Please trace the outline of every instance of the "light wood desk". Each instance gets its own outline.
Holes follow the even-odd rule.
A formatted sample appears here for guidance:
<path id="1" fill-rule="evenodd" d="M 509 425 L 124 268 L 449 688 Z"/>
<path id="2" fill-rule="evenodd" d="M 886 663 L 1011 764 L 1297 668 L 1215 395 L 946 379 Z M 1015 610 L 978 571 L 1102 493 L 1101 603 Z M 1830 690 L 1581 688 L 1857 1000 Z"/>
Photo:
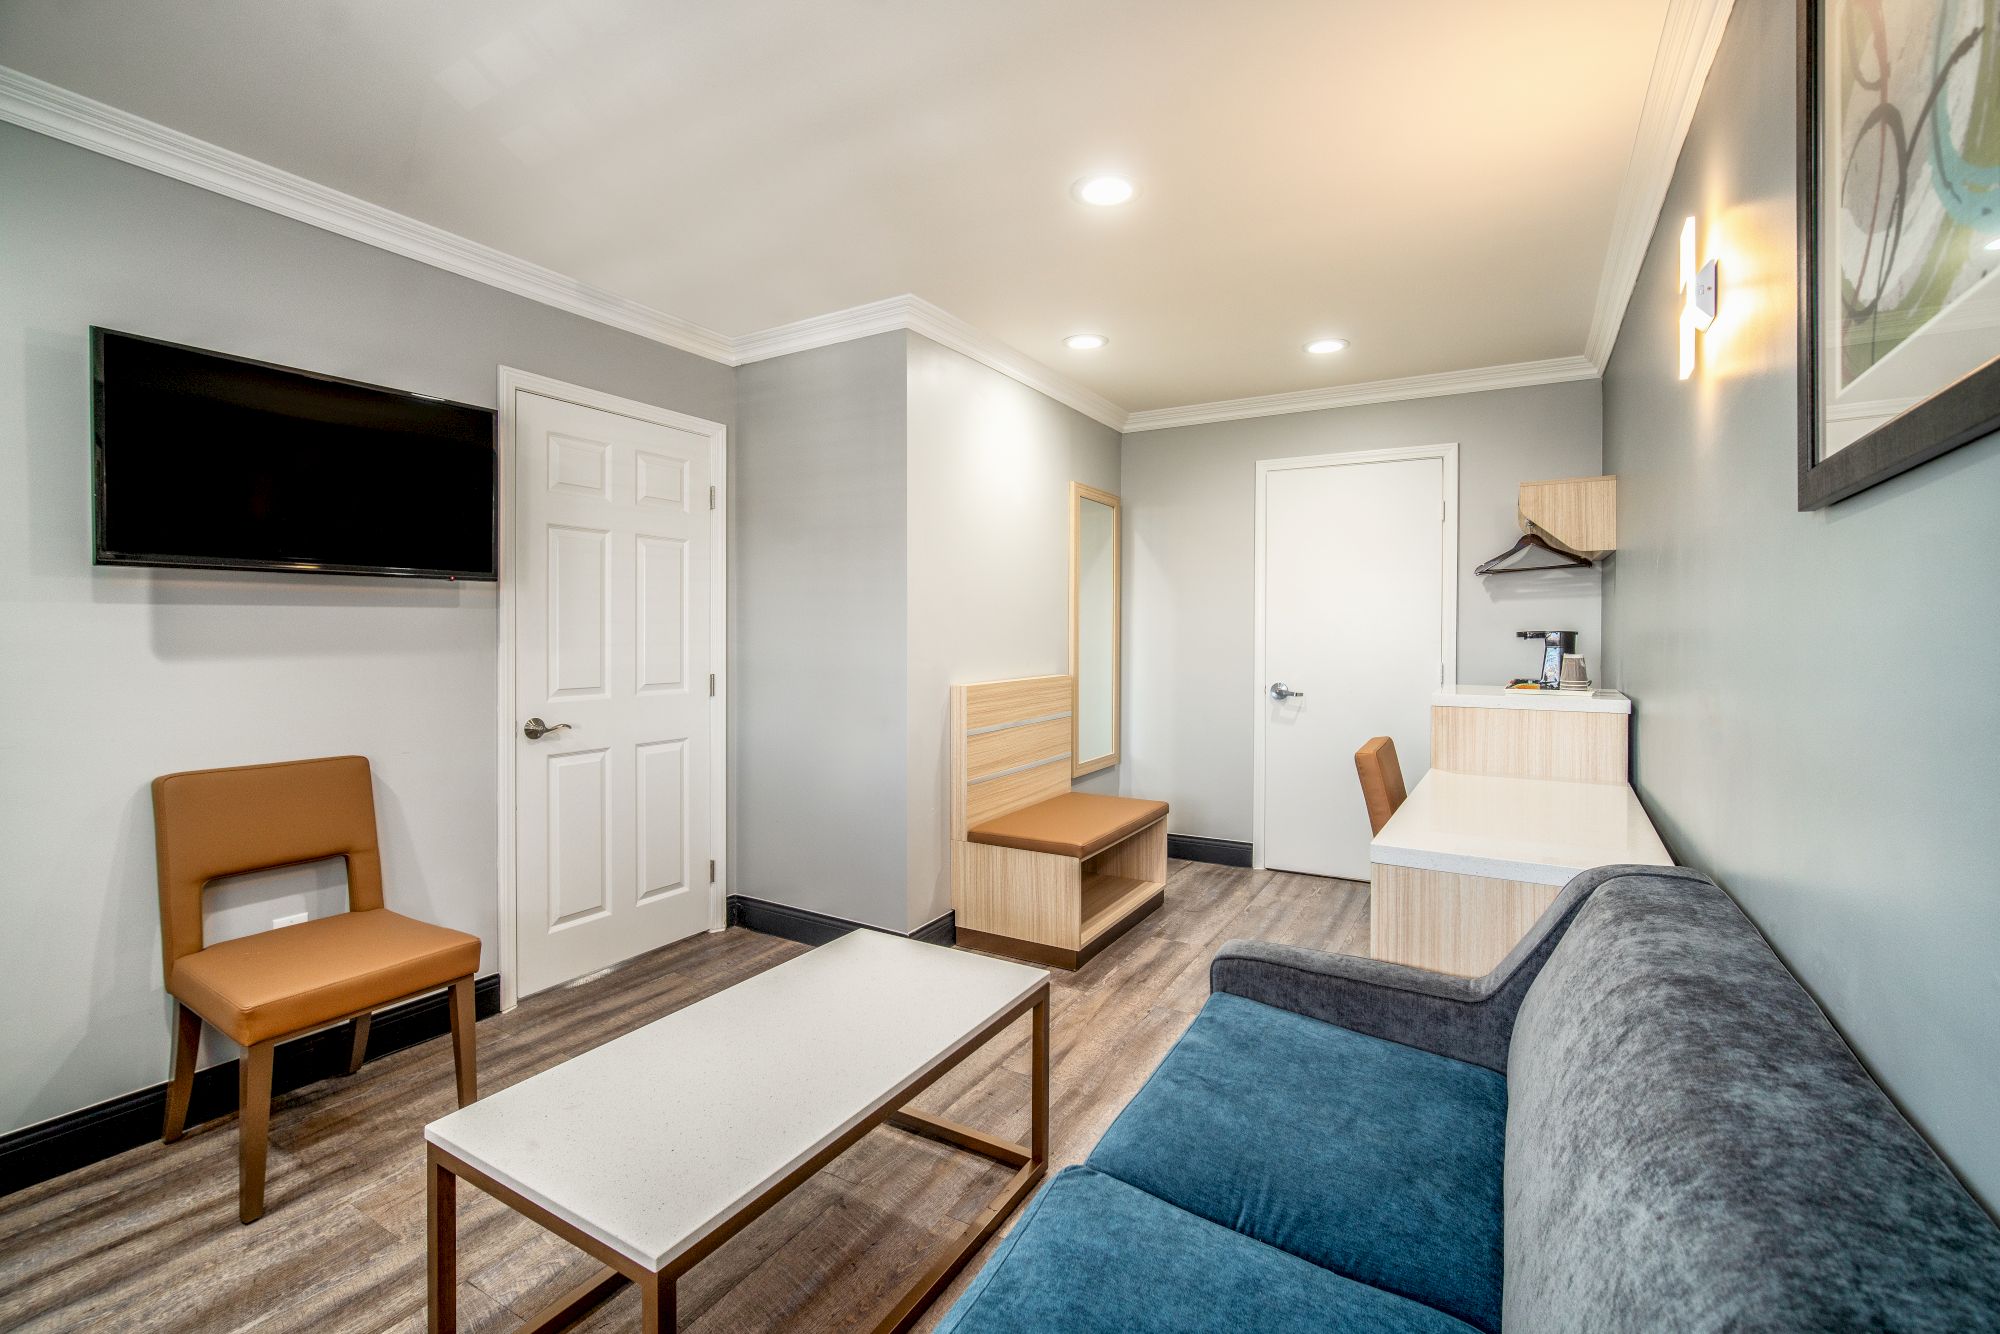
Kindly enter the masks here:
<path id="1" fill-rule="evenodd" d="M 1630 699 L 1617 691 L 1518 691 L 1499 686 L 1468 685 L 1438 691 L 1433 697 L 1431 767 L 1457 772 L 1621 785 L 1628 781 Z"/>
<path id="2" fill-rule="evenodd" d="M 1672 860 L 1625 778 L 1630 701 L 1618 693 L 1508 692 L 1498 687 L 1461 687 L 1440 693 L 1434 700 L 1431 769 L 1372 842 L 1371 953 L 1378 958 L 1465 976 L 1481 976 L 1503 959 L 1575 874 L 1595 866 L 1624 863 L 1670 865 Z"/>

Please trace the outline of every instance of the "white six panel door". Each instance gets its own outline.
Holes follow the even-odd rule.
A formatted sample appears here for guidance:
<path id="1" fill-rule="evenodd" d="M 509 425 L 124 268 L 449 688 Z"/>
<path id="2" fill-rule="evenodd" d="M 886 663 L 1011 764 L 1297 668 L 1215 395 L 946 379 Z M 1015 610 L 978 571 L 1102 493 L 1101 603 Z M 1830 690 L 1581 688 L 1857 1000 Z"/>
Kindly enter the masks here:
<path id="1" fill-rule="evenodd" d="M 710 440 L 704 435 L 522 391 L 517 392 L 513 576 L 516 614 L 516 754 L 517 995 L 528 995 L 710 927 L 710 832 Z M 532 740 L 519 729 L 533 717 L 559 729 Z"/>
<path id="2" fill-rule="evenodd" d="M 1443 541 L 1445 464 L 1432 457 L 1275 468 L 1264 474 L 1263 679 L 1258 682 L 1263 758 L 1261 864 L 1270 868 L 1367 881 L 1371 832 L 1352 756 L 1361 744 L 1377 734 L 1393 737 L 1407 783 L 1412 789 L 1428 768 L 1430 702 L 1441 681 L 1445 611 Z M 1276 683 L 1301 693 L 1282 700 L 1270 697 Z"/>

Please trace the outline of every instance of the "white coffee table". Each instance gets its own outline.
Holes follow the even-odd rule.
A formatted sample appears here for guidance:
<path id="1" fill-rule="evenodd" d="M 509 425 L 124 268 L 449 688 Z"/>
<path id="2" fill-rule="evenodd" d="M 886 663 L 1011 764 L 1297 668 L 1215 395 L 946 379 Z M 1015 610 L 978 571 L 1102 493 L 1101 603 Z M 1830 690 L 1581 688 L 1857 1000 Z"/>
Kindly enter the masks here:
<path id="1" fill-rule="evenodd" d="M 877 1330 L 906 1330 L 1046 1171 L 1049 1094 L 1049 975 L 1043 970 L 860 929 L 427 1125 L 429 1329 L 440 1334 L 456 1329 L 456 1189 L 468 1181 L 597 1258 L 608 1267 L 543 1309 L 525 1328 L 555 1330 L 578 1319 L 627 1280 L 639 1286 L 647 1334 L 675 1329 L 676 1278 L 884 1121 L 988 1157 L 1017 1169 L 997 1197 L 884 1315 Z M 1032 1010 L 1031 1142 L 1025 1147 L 904 1106 L 956 1063 Z"/>

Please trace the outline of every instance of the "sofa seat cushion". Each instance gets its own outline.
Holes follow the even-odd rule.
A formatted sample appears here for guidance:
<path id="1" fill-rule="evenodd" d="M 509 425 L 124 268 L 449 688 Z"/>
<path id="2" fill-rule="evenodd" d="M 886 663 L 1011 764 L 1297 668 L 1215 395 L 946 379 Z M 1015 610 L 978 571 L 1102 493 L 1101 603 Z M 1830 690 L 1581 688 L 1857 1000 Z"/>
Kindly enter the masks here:
<path id="1" fill-rule="evenodd" d="M 1214 996 L 1090 1155 L 1088 1165 L 1201 1216 L 1360 1282 L 1412 1299 L 1490 1332 L 1499 1326 L 1502 1263 L 1502 1178 L 1507 1092 L 1500 1074 L 1226 994 Z"/>
<path id="2" fill-rule="evenodd" d="M 291 1034 L 473 975 L 479 966 L 480 938 L 406 917 L 384 908 L 334 915 L 219 943 L 174 961 L 167 989 L 234 1041 L 246 1045 Z"/>
<path id="3" fill-rule="evenodd" d="M 1169 808 L 1165 802 L 1071 791 L 1002 815 L 966 830 L 968 841 L 1082 859 L 1096 855 L 1165 817 Z"/>
<path id="4" fill-rule="evenodd" d="M 1202 1219 L 1089 1168 L 1071 1167 L 1056 1175 L 1035 1199 L 937 1329 L 937 1334 L 1132 1334 L 1206 1334 L 1226 1330 L 1273 1334 L 1471 1334 L 1467 1326 L 1428 1307 L 1358 1283 Z"/>

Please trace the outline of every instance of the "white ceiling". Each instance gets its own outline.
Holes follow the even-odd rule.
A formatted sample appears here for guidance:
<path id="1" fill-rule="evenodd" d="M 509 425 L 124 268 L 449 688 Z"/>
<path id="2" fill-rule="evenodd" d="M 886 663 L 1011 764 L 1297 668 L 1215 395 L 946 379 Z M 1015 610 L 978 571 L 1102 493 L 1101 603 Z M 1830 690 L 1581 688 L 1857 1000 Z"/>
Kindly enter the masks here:
<path id="1" fill-rule="evenodd" d="M 0 63 L 733 337 L 912 292 L 1131 411 L 1583 354 L 1669 0 L 777 0 L 348 0 L 274 4 L 271 0 L 8 0 L 0 6 Z M 1069 198 L 1074 179 L 1107 168 L 1131 174 L 1141 194 L 1122 209 L 1087 209 Z M 1094 354 L 1065 351 L 1060 338 L 1088 328 L 1113 340 Z M 1310 358 L 1300 345 L 1322 334 L 1352 339 L 1345 354 Z"/>

